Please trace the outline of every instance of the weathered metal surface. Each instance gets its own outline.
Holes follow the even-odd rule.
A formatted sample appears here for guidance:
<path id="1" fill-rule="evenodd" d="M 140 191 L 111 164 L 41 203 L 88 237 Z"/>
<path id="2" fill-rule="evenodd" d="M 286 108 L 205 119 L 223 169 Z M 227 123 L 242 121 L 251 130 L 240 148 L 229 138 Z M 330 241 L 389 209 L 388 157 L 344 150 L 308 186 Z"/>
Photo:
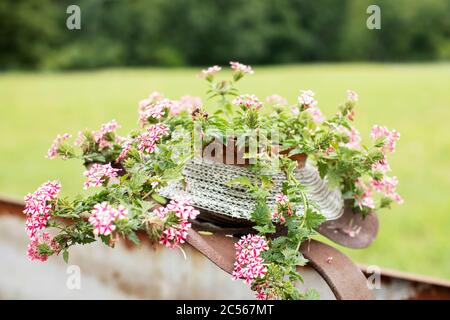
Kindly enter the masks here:
<path id="1" fill-rule="evenodd" d="M 52 257 L 45 263 L 29 261 L 26 256 L 27 237 L 23 229 L 24 217 L 22 213 L 23 205 L 20 201 L 11 201 L 3 199 L 0 203 L 0 256 L 2 260 L 0 267 L 0 299 L 161 299 L 254 299 L 254 295 L 242 281 L 233 281 L 230 275 L 220 269 L 197 250 L 188 245 L 184 246 L 186 261 L 181 251 L 151 246 L 143 234 L 138 235 L 143 240 L 140 246 L 133 246 L 126 242 L 119 242 L 114 250 L 100 243 L 96 243 L 84 246 L 75 246 L 71 251 L 69 265 L 65 264 L 61 257 Z M 301 270 L 305 281 L 301 286 L 303 290 L 317 286 L 322 299 L 335 299 L 334 294 L 321 276 L 310 267 Z M 66 285 L 71 276 L 70 266 L 78 266 L 81 273 L 81 288 L 72 290 Z"/>
<path id="2" fill-rule="evenodd" d="M 309 265 L 315 269 L 325 280 L 335 295 L 338 300 L 365 300 L 374 299 L 373 293 L 368 288 L 366 279 L 359 268 L 345 255 L 336 249 L 330 246 L 314 240 L 302 243 L 300 250 L 309 261 Z"/>
<path id="3" fill-rule="evenodd" d="M 25 254 L 27 238 L 23 230 L 23 202 L 0 196 L 0 255 L 2 262 L 0 266 L 0 298 L 28 299 L 119 299 L 141 298 L 154 299 L 252 299 L 253 295 L 245 284 L 239 281 L 231 281 L 229 275 L 218 268 L 210 261 L 202 256 L 198 251 L 186 246 L 187 261 L 178 250 L 153 249 L 146 241 L 141 246 L 136 247 L 121 243 L 113 250 L 101 244 L 75 247 L 71 252 L 70 265 L 79 266 L 81 271 L 81 289 L 70 290 L 66 285 L 69 276 L 66 264 L 59 258 L 51 258 L 45 263 L 28 261 Z M 372 290 L 376 299 L 450 299 L 450 281 L 443 280 L 379 268 L 380 287 Z M 322 298 L 336 299 L 327 282 L 316 270 L 306 268 L 300 271 L 306 280 L 303 288 L 318 287 Z M 323 254 L 322 258 L 316 260 L 325 264 L 336 267 L 336 257 L 332 254 Z M 368 279 L 374 274 L 365 266 L 359 266 Z"/>
<path id="4" fill-rule="evenodd" d="M 0 298 L 21 299 L 253 299 L 253 294 L 248 287 L 240 281 L 232 281 L 230 275 L 221 270 L 189 246 L 185 246 L 186 260 L 180 250 L 170 250 L 158 247 L 154 248 L 147 242 L 131 247 L 121 241 L 112 249 L 100 243 L 73 247 L 70 253 L 69 265 L 64 263 L 62 257 L 51 257 L 44 263 L 38 261 L 30 262 L 25 254 L 28 240 L 23 228 L 23 219 L 13 215 L 2 214 L 0 218 Z M 67 285 L 75 275 L 71 265 L 80 270 L 81 289 L 77 289 Z"/>
<path id="5" fill-rule="evenodd" d="M 363 265 L 360 265 L 360 268 L 369 280 L 370 284 L 375 287 L 372 290 L 377 300 L 383 300 L 450 300 L 450 281 L 403 272 L 392 270 L 375 268 Z"/>

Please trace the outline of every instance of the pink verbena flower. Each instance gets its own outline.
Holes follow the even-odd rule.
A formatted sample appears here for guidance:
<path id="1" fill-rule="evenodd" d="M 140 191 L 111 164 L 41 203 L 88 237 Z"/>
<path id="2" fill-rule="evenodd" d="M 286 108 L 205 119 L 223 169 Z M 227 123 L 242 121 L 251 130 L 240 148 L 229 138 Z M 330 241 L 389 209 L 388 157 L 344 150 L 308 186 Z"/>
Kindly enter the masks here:
<path id="1" fill-rule="evenodd" d="M 155 189 L 159 186 L 160 182 L 158 181 L 155 181 L 151 182 L 151 185 L 153 189 Z"/>
<path id="2" fill-rule="evenodd" d="M 181 97 L 179 101 L 175 101 L 172 105 L 170 111 L 170 115 L 173 116 L 179 115 L 181 112 L 186 111 L 191 114 L 196 108 L 200 108 L 202 105 L 202 101 L 200 97 L 196 97 L 187 95 Z"/>
<path id="3" fill-rule="evenodd" d="M 320 109 L 316 107 L 310 107 L 306 109 L 306 113 L 307 111 L 311 116 L 314 122 L 319 123 L 323 122 L 325 119 Z"/>
<path id="4" fill-rule="evenodd" d="M 353 127 L 352 126 L 350 130 L 345 127 L 341 125 L 337 128 L 337 131 L 346 135 L 347 136 L 349 141 L 344 146 L 350 149 L 359 149 L 361 148 L 360 144 L 361 140 L 361 137 L 359 131 L 355 128 Z"/>
<path id="5" fill-rule="evenodd" d="M 116 129 L 121 127 L 120 126 L 116 120 L 110 120 L 112 121 L 102 124 L 101 129 L 92 133 L 93 135 L 94 141 L 99 145 L 100 149 L 104 149 L 109 148 L 112 146 L 112 142 L 110 140 L 108 136 L 111 133 L 115 132 Z"/>
<path id="6" fill-rule="evenodd" d="M 195 219 L 200 212 L 193 207 L 192 208 L 190 201 L 186 199 L 172 199 L 166 207 L 161 207 L 154 210 L 153 214 L 167 222 L 168 218 L 173 215 L 177 217 L 177 221 L 166 225 L 164 230 L 162 232 L 159 242 L 166 247 L 173 248 L 177 247 L 185 242 L 188 234 L 187 232 L 191 227 L 190 219 Z"/>
<path id="7" fill-rule="evenodd" d="M 331 146 L 330 146 L 325 150 L 324 154 L 325 152 L 325 155 L 330 156 L 334 151 L 335 153 L 335 149 Z"/>
<path id="8" fill-rule="evenodd" d="M 287 196 L 283 194 L 279 194 L 275 196 L 275 199 L 276 203 L 277 203 L 283 206 L 287 203 L 289 202 L 289 200 Z"/>
<path id="9" fill-rule="evenodd" d="M 34 238 L 39 230 L 44 230 L 50 217 L 50 212 L 53 205 L 52 203 L 56 198 L 61 189 L 61 185 L 57 182 L 53 181 L 49 181 L 41 185 L 34 193 L 28 194 L 24 197 L 25 205 L 23 212 L 27 217 L 25 224 L 25 228 L 26 232 L 30 238 Z"/>
<path id="10" fill-rule="evenodd" d="M 287 100 L 283 97 L 277 94 L 272 94 L 274 95 L 271 95 L 266 98 L 266 102 L 273 105 L 286 105 L 288 104 Z"/>
<path id="11" fill-rule="evenodd" d="M 84 142 L 86 139 L 85 134 L 81 131 L 79 131 L 77 135 L 77 137 L 75 141 L 74 140 L 74 145 L 79 146 L 81 146 Z"/>
<path id="12" fill-rule="evenodd" d="M 251 67 L 252 66 L 242 64 L 242 63 L 231 61 L 230 60 L 231 69 L 235 71 L 244 74 L 253 74 L 254 72 Z"/>
<path id="13" fill-rule="evenodd" d="M 150 93 L 148 97 L 140 101 L 138 105 L 139 107 L 139 112 L 142 112 L 148 106 L 157 102 L 158 101 L 162 100 L 164 97 L 161 93 L 155 91 L 151 93 Z"/>
<path id="14" fill-rule="evenodd" d="M 236 254 L 236 260 L 234 264 L 234 270 L 231 277 L 235 280 L 242 279 L 246 283 L 250 283 L 259 278 L 263 278 L 267 272 L 267 268 L 264 264 L 264 260 L 261 256 L 261 252 L 268 250 L 268 245 L 267 240 L 262 236 L 248 234 L 250 235 L 242 236 L 241 239 L 235 244 Z"/>
<path id="15" fill-rule="evenodd" d="M 395 201 L 400 204 L 403 203 L 403 199 L 401 197 L 396 191 L 396 186 L 398 185 L 398 181 L 397 177 L 390 177 L 386 176 L 381 179 L 381 180 L 372 179 L 371 178 L 369 182 L 373 189 L 379 192 L 383 192 L 385 197 L 389 198 Z"/>
<path id="16" fill-rule="evenodd" d="M 47 154 L 46 158 L 50 159 L 54 159 L 58 154 L 58 151 L 62 142 L 70 138 L 71 136 L 70 134 L 66 133 L 62 135 L 60 135 L 58 134 L 54 140 L 53 143 L 47 152 Z"/>
<path id="17" fill-rule="evenodd" d="M 126 140 L 122 146 L 122 149 L 119 155 L 116 160 L 116 162 L 120 162 L 124 160 L 128 154 L 131 149 L 132 145 L 132 141 L 131 140 Z"/>
<path id="18" fill-rule="evenodd" d="M 375 202 L 373 198 L 373 195 L 372 188 L 364 183 L 362 180 L 358 179 L 355 184 L 360 191 L 362 193 L 359 195 L 355 195 L 355 198 L 356 202 L 360 207 L 363 206 L 367 207 L 371 209 L 375 209 Z"/>
<path id="19" fill-rule="evenodd" d="M 391 170 L 390 166 L 387 159 L 386 155 L 383 155 L 383 158 L 376 162 L 372 165 L 372 170 L 377 171 L 379 171 L 385 173 Z"/>
<path id="20" fill-rule="evenodd" d="M 28 245 L 27 250 L 27 255 L 31 261 L 38 260 L 44 262 L 48 259 L 49 255 L 60 250 L 60 248 L 58 244 L 55 240 L 51 239 L 48 233 L 45 232 L 33 238 Z"/>
<path id="21" fill-rule="evenodd" d="M 174 101 L 164 98 L 164 99 L 159 100 L 154 103 L 151 104 L 142 109 L 139 113 L 139 122 L 142 127 L 146 125 L 147 121 L 151 118 L 158 120 L 162 118 L 166 115 L 166 111 L 170 111 L 178 102 Z"/>
<path id="22" fill-rule="evenodd" d="M 102 164 L 94 163 L 89 169 L 84 172 L 84 177 L 85 175 L 87 179 L 84 185 L 84 189 L 87 189 L 91 187 L 96 187 L 102 185 L 106 179 L 111 178 L 117 177 L 117 173 L 121 169 L 116 169 L 112 167 L 110 163 L 106 164 Z"/>
<path id="23" fill-rule="evenodd" d="M 259 290 L 257 290 L 255 296 L 257 300 L 267 300 L 267 298 L 268 298 L 266 293 L 261 289 Z"/>
<path id="24" fill-rule="evenodd" d="M 272 221 L 281 223 L 282 225 L 286 220 L 282 214 L 280 214 L 279 210 L 278 212 L 278 208 L 275 208 L 273 213 L 272 216 Z"/>
<path id="25" fill-rule="evenodd" d="M 244 94 L 246 95 L 241 95 L 232 100 L 233 105 L 246 108 L 247 109 L 254 109 L 256 110 L 262 108 L 262 104 L 259 100 L 256 95 L 252 94 Z"/>
<path id="26" fill-rule="evenodd" d="M 372 127 L 371 136 L 374 139 L 383 138 L 385 139 L 385 143 L 383 148 L 382 149 L 383 152 L 389 151 L 390 152 L 395 152 L 396 144 L 396 143 L 400 138 L 400 133 L 394 129 L 393 128 L 390 132 L 386 127 L 384 127 L 376 125 Z"/>
<path id="27" fill-rule="evenodd" d="M 165 124 L 158 123 L 149 127 L 146 132 L 137 137 L 137 141 L 139 142 L 138 146 L 138 150 L 143 152 L 152 153 L 156 150 L 156 143 L 164 136 L 169 134 L 169 129 Z"/>
<path id="28" fill-rule="evenodd" d="M 347 143 L 347 147 L 351 149 L 356 149 L 360 148 L 361 137 L 359 132 L 356 128 L 352 127 L 350 131 L 349 138 L 349 142 Z"/>
<path id="29" fill-rule="evenodd" d="M 314 92 L 310 90 L 305 90 L 307 91 L 301 91 L 301 93 L 298 98 L 298 101 L 300 105 L 303 105 L 305 109 L 311 107 L 313 107 L 317 105 L 318 101 L 314 99 L 315 92 L 314 94 Z"/>
<path id="30" fill-rule="evenodd" d="M 350 121 L 354 121 L 354 119 L 356 114 L 355 110 L 350 110 L 352 111 L 348 112 L 346 116 L 347 116 L 347 117 Z"/>
<path id="31" fill-rule="evenodd" d="M 347 99 L 352 102 L 354 102 L 358 101 L 358 95 L 355 91 L 351 90 L 347 90 Z"/>
<path id="32" fill-rule="evenodd" d="M 113 207 L 107 202 L 103 202 L 100 204 L 96 204 L 92 210 L 90 216 L 88 220 L 93 227 L 93 231 L 95 235 L 103 235 L 107 236 L 111 234 L 116 228 L 114 222 L 121 220 L 126 218 L 128 214 L 128 210 L 123 205 L 119 205 L 117 209 Z"/>
<path id="33" fill-rule="evenodd" d="M 222 68 L 216 65 L 210 67 L 206 69 L 204 69 L 202 70 L 200 76 L 206 78 L 210 77 L 214 75 L 219 72 Z"/>

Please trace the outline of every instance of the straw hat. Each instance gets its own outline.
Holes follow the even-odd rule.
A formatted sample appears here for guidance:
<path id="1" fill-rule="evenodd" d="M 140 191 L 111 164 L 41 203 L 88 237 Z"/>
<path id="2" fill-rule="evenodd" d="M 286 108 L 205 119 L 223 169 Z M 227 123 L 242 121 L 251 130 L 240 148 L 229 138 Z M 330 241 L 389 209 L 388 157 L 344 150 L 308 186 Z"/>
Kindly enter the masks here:
<path id="1" fill-rule="evenodd" d="M 238 185 L 229 185 L 229 181 L 242 177 L 254 178 L 255 176 L 245 162 L 239 162 L 235 156 L 232 164 L 225 164 L 224 157 L 226 150 L 221 147 L 220 152 L 203 158 L 197 157 L 187 162 L 183 170 L 184 183 L 180 182 L 172 183 L 157 192 L 167 198 L 188 197 L 196 208 L 202 211 L 198 220 L 209 222 L 223 228 L 238 227 L 247 228 L 252 225 L 250 217 L 255 207 L 255 201 L 245 187 Z M 316 230 L 332 240 L 347 247 L 358 248 L 367 247 L 375 239 L 378 229 L 378 221 L 375 213 L 363 218 L 361 214 L 355 214 L 344 200 L 339 188 L 330 189 L 327 184 L 320 176 L 316 167 L 303 155 L 294 159 L 299 163 L 294 175 L 306 188 L 306 193 L 310 201 L 314 203 L 327 220 Z M 278 173 L 272 176 L 272 187 L 267 204 L 272 211 L 275 207 L 275 196 L 280 193 L 282 185 L 286 178 L 284 173 Z M 293 209 L 298 214 L 303 214 L 302 205 Z"/>

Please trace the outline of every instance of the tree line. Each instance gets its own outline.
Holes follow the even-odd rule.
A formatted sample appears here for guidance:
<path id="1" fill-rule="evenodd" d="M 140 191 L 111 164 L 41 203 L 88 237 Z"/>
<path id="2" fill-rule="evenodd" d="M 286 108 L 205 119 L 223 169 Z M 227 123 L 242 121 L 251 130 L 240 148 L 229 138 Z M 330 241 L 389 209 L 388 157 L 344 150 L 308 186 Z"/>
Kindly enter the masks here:
<path id="1" fill-rule="evenodd" d="M 0 5 L 0 66 L 1 70 L 16 69 L 80 69 L 119 66 L 174 66 L 223 64 L 233 59 L 253 64 L 269 64 L 326 61 L 415 61 L 446 60 L 450 59 L 450 1 L 444 0 L 174 0 L 1 0 Z M 67 7 L 74 4 L 79 5 L 81 13 L 81 30 L 70 30 L 66 27 Z M 365 23 L 368 17 L 367 6 L 377 4 L 381 11 L 381 29 L 370 30 Z"/>

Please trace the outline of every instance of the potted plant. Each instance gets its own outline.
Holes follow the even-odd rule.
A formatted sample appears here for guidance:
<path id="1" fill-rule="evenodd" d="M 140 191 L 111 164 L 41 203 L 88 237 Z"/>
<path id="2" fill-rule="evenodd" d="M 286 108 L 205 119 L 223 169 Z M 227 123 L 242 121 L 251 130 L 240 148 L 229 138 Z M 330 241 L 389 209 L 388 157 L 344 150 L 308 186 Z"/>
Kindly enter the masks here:
<path id="1" fill-rule="evenodd" d="M 58 136 L 48 152 L 48 157 L 79 158 L 86 167 L 84 188 L 94 190 L 72 198 L 58 197 L 61 186 L 58 182 L 46 182 L 34 192 L 25 196 L 26 231 L 31 238 L 27 253 L 31 259 L 45 261 L 51 254 L 61 254 L 67 262 L 70 246 L 99 240 L 112 247 L 119 238 L 126 238 L 138 244 L 137 230 L 144 230 L 151 240 L 168 247 L 181 249 L 193 220 L 199 216 L 202 207 L 198 199 L 216 203 L 220 202 L 217 194 L 206 194 L 196 197 L 190 182 L 198 183 L 216 169 L 218 174 L 208 181 L 211 190 L 221 187 L 223 202 L 232 197 L 230 192 L 239 199 L 237 206 L 247 204 L 247 215 L 238 217 L 250 222 L 254 231 L 242 237 L 236 244 L 236 261 L 233 277 L 249 283 L 259 299 L 302 299 L 318 297 L 313 289 L 301 294 L 294 283 L 302 278 L 296 271 L 297 266 L 305 265 L 307 261 L 298 250 L 301 244 L 315 235 L 317 229 L 326 219 L 321 206 L 315 200 L 302 177 L 302 170 L 312 167 L 329 187 L 336 190 L 358 214 L 365 215 L 379 208 L 388 207 L 393 201 L 402 202 L 395 190 L 397 178 L 388 176 L 387 153 L 394 151 L 399 134 L 384 127 L 375 126 L 372 131 L 372 144 L 368 147 L 361 145 L 360 135 L 351 124 L 355 114 L 356 93 L 349 90 L 347 100 L 333 117 L 325 119 L 317 105 L 314 93 L 309 90 L 301 92 L 296 103 L 292 105 L 278 95 L 269 96 L 264 103 L 252 94 L 239 94 L 236 85 L 243 77 L 253 73 L 252 67 L 231 61 L 232 79 L 217 79 L 222 67 L 214 66 L 204 70 L 200 74 L 208 83 L 207 102 L 204 106 L 198 97 L 185 96 L 178 100 L 170 100 L 155 92 L 139 103 L 139 128 L 122 137 L 115 134 L 119 124 L 114 121 L 105 124 L 97 131 L 80 133 L 75 145 L 69 144 L 70 134 Z M 187 192 L 184 198 L 166 191 L 175 185 Z M 374 195 L 375 191 L 382 192 L 379 201 L 375 202 Z M 217 214 L 224 216 L 228 213 L 218 210 Z M 57 231 L 52 237 L 47 229 Z M 189 181 L 189 177 L 199 178 Z"/>

